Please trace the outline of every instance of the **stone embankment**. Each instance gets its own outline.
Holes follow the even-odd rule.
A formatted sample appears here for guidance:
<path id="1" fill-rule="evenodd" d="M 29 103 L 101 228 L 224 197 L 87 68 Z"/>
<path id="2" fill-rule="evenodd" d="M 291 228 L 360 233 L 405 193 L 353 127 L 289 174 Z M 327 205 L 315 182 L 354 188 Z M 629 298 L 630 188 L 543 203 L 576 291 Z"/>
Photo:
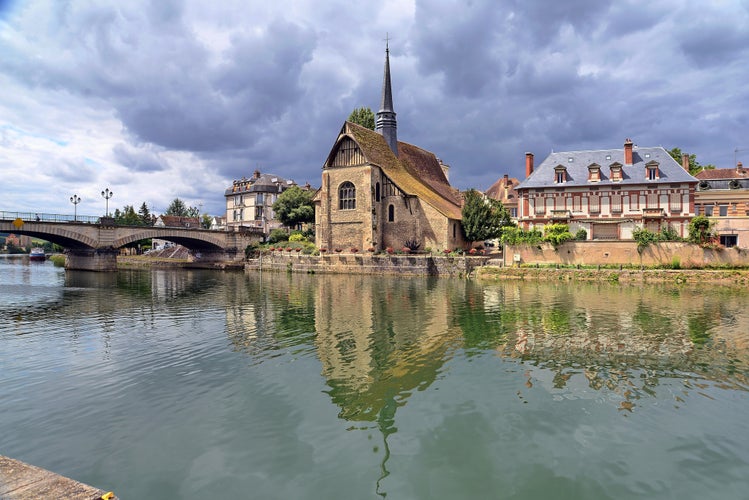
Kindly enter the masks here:
<path id="1" fill-rule="evenodd" d="M 548 282 L 599 282 L 637 284 L 653 283 L 698 285 L 700 284 L 745 286 L 749 285 L 749 270 L 728 270 L 682 269 L 677 270 L 663 269 L 578 269 L 574 268 L 524 267 L 509 268 L 505 267 L 487 266 L 475 271 L 475 275 L 477 279 L 484 281 L 517 280 L 532 280 Z"/>
<path id="2" fill-rule="evenodd" d="M 439 256 L 423 254 L 409 255 L 380 255 L 348 253 L 314 256 L 295 253 L 286 254 L 278 253 L 269 253 L 248 261 L 245 267 L 245 271 L 267 270 L 312 273 L 329 273 L 382 274 L 450 276 L 468 277 L 476 269 L 491 261 L 491 256 Z"/>

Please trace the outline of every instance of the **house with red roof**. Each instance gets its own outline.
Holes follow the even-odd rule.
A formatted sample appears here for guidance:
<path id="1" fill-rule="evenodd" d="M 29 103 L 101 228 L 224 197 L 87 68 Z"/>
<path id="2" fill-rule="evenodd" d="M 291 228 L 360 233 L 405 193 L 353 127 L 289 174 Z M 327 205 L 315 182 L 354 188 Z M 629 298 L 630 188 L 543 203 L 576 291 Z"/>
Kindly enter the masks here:
<path id="1" fill-rule="evenodd" d="M 710 218 L 715 224 L 713 229 L 716 233 L 719 241 L 723 246 L 732 247 L 749 248 L 749 170 L 743 167 L 742 163 L 738 162 L 735 168 L 702 170 L 695 177 L 699 180 L 695 196 L 695 209 L 698 215 L 704 215 Z"/>

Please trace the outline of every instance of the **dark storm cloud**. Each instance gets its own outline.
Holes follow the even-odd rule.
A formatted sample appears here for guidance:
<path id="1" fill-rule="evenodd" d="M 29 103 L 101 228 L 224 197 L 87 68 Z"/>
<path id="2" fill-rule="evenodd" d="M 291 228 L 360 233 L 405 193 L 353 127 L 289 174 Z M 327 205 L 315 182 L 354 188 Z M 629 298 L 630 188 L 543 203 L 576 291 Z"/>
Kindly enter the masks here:
<path id="1" fill-rule="evenodd" d="M 144 149 L 138 149 L 122 144 L 117 144 L 113 149 L 113 153 L 116 160 L 123 166 L 130 170 L 141 173 L 162 171 L 168 168 L 168 162 L 160 156 L 158 152 L 152 150 L 151 146 Z"/>
<path id="2" fill-rule="evenodd" d="M 88 108 L 87 119 L 105 119 L 116 135 L 104 148 L 122 176 L 136 170 L 143 177 L 158 176 L 185 179 L 180 191 L 213 182 L 212 190 L 194 198 L 217 199 L 214 211 L 221 210 L 223 184 L 260 170 L 318 186 L 321 166 L 349 112 L 359 106 L 379 108 L 385 36 L 389 36 L 399 139 L 432 151 L 452 166 L 451 180 L 455 186 L 485 188 L 505 173 L 522 178 L 525 151 L 532 151 L 540 161 L 551 151 L 620 147 L 627 136 L 644 146 L 681 147 L 705 163 L 733 162 L 733 149 L 747 147 L 749 89 L 744 84 L 749 55 L 749 1 L 706 2 L 573 0 L 554 2 L 535 0 L 354 3 L 342 1 L 259 4 L 228 0 L 219 4 L 176 0 L 140 3 L 92 4 L 35 0 L 9 10 L 13 35 L 1 39 L 0 83 L 10 82 L 20 90 L 20 97 L 43 106 L 58 102 L 61 109 Z M 98 142 L 67 137 L 66 131 L 24 124 L 9 124 L 50 140 L 71 142 L 61 154 L 71 165 L 90 155 L 75 149 L 96 147 Z M 11 132 L 0 146 L 11 150 L 33 140 Z M 10 109 L 16 117 L 34 117 L 37 107 Z M 99 128 L 86 121 L 81 130 Z M 162 195 L 171 199 L 182 192 Z"/>

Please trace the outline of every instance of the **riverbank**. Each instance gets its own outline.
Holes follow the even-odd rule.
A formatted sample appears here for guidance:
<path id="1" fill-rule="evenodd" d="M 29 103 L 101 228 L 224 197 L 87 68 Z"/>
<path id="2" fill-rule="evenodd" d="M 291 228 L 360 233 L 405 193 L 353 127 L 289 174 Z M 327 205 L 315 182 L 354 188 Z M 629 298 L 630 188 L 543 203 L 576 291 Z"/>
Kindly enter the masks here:
<path id="1" fill-rule="evenodd" d="M 145 255 L 135 255 L 133 256 L 117 256 L 117 265 L 118 269 L 138 269 L 161 268 L 178 268 L 201 269 L 234 270 L 243 270 L 245 262 L 210 262 L 192 261 L 186 258 L 179 258 L 157 257 Z"/>
<path id="2" fill-rule="evenodd" d="M 704 283 L 722 285 L 746 286 L 749 282 L 749 270 L 739 269 L 735 270 L 729 269 L 724 270 L 692 269 L 681 270 L 661 269 L 588 269 L 542 267 L 534 268 L 530 267 L 510 268 L 505 268 L 494 266 L 486 266 L 476 270 L 475 275 L 476 279 L 484 281 L 519 280 L 534 280 L 548 282 L 556 281 L 567 282 L 583 281 L 588 282 L 627 283 L 637 284 L 654 283 L 691 284 L 696 285 Z"/>

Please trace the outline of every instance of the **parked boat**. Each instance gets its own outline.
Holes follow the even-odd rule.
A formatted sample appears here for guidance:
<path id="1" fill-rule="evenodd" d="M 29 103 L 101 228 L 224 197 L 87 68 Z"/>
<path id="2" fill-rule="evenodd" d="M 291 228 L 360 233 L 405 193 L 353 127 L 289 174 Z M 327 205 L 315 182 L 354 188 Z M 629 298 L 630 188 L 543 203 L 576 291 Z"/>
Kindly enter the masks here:
<path id="1" fill-rule="evenodd" d="M 44 249 L 39 247 L 33 247 L 29 255 L 30 260 L 39 261 L 43 261 L 46 259 L 46 255 Z"/>

